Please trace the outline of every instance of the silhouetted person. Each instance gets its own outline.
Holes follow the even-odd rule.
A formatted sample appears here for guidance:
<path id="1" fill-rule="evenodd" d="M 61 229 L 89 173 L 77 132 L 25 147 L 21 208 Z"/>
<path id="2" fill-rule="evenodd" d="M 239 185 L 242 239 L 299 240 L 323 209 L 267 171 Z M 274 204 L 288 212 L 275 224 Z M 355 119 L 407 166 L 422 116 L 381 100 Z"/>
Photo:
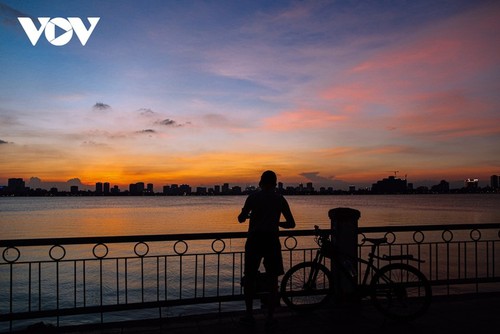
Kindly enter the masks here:
<path id="1" fill-rule="evenodd" d="M 245 275 L 244 290 L 246 309 L 246 316 L 239 321 L 243 324 L 253 325 L 255 321 L 253 315 L 253 300 L 255 295 L 256 279 L 262 258 L 268 279 L 268 318 L 266 324 L 271 326 L 274 322 L 274 307 L 277 299 L 278 277 L 284 273 L 283 263 L 279 235 L 279 227 L 286 228 L 295 228 L 295 222 L 288 203 L 283 196 L 275 192 L 277 177 L 273 171 L 265 171 L 262 175 L 259 184 L 260 190 L 248 196 L 237 220 L 241 223 L 250 218 L 247 239 L 245 246 L 245 266 L 244 271 Z M 280 218 L 283 213 L 286 222 L 280 222 Z"/>

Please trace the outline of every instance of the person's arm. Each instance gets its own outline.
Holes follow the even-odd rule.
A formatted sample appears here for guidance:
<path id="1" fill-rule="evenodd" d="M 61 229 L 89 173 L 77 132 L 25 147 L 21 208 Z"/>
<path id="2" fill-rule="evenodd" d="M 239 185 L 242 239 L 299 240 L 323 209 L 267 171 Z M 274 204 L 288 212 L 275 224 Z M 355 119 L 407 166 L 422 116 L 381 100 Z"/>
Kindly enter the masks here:
<path id="1" fill-rule="evenodd" d="M 283 200 L 282 209 L 282 213 L 285 219 L 285 222 L 281 222 L 280 221 L 279 226 L 286 229 L 290 229 L 295 227 L 296 226 L 294 218 L 292 214 L 288 203 L 284 197 L 281 199 Z"/>
<path id="2" fill-rule="evenodd" d="M 242 212 L 238 215 L 238 219 L 239 223 L 241 223 L 245 222 L 248 217 L 249 219 L 249 214 L 251 210 L 250 208 L 250 204 L 249 197 L 248 197 L 245 202 L 244 206 L 241 211 Z"/>

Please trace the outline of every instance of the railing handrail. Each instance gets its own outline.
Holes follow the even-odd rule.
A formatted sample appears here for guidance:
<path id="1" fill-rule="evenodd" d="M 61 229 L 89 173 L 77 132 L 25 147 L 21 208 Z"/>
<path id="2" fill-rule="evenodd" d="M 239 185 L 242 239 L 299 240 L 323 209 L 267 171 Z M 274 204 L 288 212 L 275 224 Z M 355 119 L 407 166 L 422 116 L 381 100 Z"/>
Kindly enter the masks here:
<path id="1" fill-rule="evenodd" d="M 0 247 L 36 246 L 59 245 L 84 244 L 103 243 L 119 243 L 140 242 L 163 241 L 195 240 L 216 239 L 229 239 L 246 238 L 248 232 L 212 232 L 208 233 L 161 234 L 157 235 L 106 236 L 86 237 L 39 238 L 29 239 L 12 239 L 0 240 Z M 393 232 L 424 231 L 455 230 L 478 229 L 489 229 L 500 228 L 500 223 L 483 223 L 479 224 L 460 224 L 438 225 L 405 225 L 362 227 L 358 227 L 358 233 Z M 279 236 L 308 236 L 314 234 L 314 230 L 294 230 L 279 231 Z"/>

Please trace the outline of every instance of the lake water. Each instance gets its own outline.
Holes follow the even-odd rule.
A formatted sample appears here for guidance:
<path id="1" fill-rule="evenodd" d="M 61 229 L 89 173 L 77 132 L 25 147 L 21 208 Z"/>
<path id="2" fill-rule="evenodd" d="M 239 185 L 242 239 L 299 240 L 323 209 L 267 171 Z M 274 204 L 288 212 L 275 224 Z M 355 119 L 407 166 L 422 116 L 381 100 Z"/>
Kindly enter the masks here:
<path id="1" fill-rule="evenodd" d="M 0 233 L 2 239 L 90 236 L 135 235 L 182 233 L 221 232 L 247 231 L 247 224 L 238 224 L 236 218 L 245 200 L 245 196 L 217 196 L 213 197 L 36 197 L 29 198 L 13 197 L 0 197 Z M 327 229 L 330 225 L 328 210 L 338 207 L 350 207 L 361 211 L 360 226 L 377 226 L 431 224 L 494 223 L 500 222 L 500 196 L 496 194 L 473 194 L 469 195 L 453 195 L 337 196 L 287 196 L 299 229 L 310 229 L 316 224 Z"/>

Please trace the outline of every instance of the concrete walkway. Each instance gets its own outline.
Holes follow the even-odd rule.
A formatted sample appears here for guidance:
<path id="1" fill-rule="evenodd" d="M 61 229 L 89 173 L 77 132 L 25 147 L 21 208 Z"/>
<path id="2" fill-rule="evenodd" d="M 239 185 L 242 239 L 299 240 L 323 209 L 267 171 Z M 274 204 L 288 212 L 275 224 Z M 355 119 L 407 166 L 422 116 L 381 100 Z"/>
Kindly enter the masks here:
<path id="1" fill-rule="evenodd" d="M 303 334 L 326 333 L 420 333 L 424 334 L 439 333 L 462 333 L 475 334 L 500 332 L 500 293 L 491 293 L 478 295 L 464 295 L 434 298 L 430 309 L 424 316 L 409 323 L 402 323 L 386 320 L 368 302 L 361 305 L 345 305 L 322 309 L 306 314 L 292 312 L 284 307 L 276 311 L 277 324 L 272 330 L 265 327 L 265 313 L 258 311 L 256 315 L 257 322 L 254 328 L 243 327 L 238 321 L 243 312 L 231 312 L 219 314 L 202 315 L 163 319 L 162 321 L 145 321 L 123 324 L 108 324 L 89 327 L 79 327 L 61 328 L 55 331 L 47 331 L 47 333 L 92 334 L 137 333 L 144 334 L 175 333 L 192 334 L 223 334 L 270 333 Z M 43 333 L 42 330 L 35 333 Z"/>

